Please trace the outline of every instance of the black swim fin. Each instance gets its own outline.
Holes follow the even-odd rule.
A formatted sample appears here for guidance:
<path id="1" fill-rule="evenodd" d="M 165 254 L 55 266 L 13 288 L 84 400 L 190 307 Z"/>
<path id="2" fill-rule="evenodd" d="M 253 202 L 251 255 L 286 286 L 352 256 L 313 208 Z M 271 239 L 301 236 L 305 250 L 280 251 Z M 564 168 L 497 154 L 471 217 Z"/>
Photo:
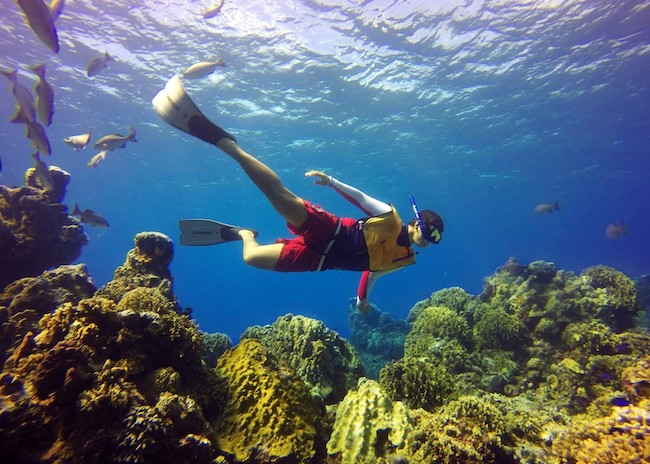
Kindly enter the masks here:
<path id="1" fill-rule="evenodd" d="M 184 246 L 202 246 L 213 245 L 233 241 L 242 240 L 238 232 L 245 229 L 244 228 L 227 224 L 212 220 L 206 219 L 180 219 L 179 226 L 181 232 L 180 239 L 180 244 Z M 246 229 L 254 233 L 255 238 L 258 236 L 258 232 L 251 229 Z"/>

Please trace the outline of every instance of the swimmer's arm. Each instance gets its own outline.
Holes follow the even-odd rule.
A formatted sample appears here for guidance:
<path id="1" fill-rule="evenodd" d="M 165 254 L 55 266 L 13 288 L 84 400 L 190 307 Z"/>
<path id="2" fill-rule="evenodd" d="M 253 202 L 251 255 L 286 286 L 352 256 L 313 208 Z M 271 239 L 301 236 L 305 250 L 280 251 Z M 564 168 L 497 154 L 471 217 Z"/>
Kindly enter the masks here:
<path id="1" fill-rule="evenodd" d="M 368 300 L 369 294 L 377 279 L 382 276 L 392 272 L 395 270 L 388 270 L 386 271 L 364 271 L 359 282 L 356 299 L 356 308 L 362 312 L 367 313 L 370 308 L 370 304 Z"/>
<path id="2" fill-rule="evenodd" d="M 359 208 L 369 216 L 375 216 L 385 214 L 391 211 L 391 206 L 366 194 L 355 188 L 343 183 L 321 171 L 308 171 L 305 176 L 310 177 L 314 176 L 318 178 L 314 182 L 319 185 L 328 186 L 332 187 L 347 200 Z"/>

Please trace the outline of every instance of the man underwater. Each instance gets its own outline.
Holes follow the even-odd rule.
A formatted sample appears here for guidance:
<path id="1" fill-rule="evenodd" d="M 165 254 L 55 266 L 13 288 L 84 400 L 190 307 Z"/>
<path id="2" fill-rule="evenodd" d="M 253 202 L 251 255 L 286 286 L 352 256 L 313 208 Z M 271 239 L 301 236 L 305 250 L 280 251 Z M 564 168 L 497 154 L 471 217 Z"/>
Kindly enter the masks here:
<path id="1" fill-rule="evenodd" d="M 286 220 L 289 230 L 298 236 L 290 239 L 278 239 L 274 244 L 260 245 L 256 240 L 256 232 L 211 221 L 197 221 L 198 225 L 212 223 L 220 226 L 220 240 L 212 242 L 185 242 L 197 245 L 242 239 L 243 247 L 243 258 L 246 263 L 257 268 L 282 272 L 321 271 L 331 269 L 359 271 L 363 273 L 357 290 L 356 307 L 365 313 L 369 310 L 368 296 L 377 278 L 395 270 L 415 263 L 415 254 L 412 245 L 422 248 L 440 242 L 444 228 L 442 217 L 430 210 L 418 210 L 414 198 L 410 197 L 415 216 L 407 225 L 403 223 L 393 206 L 373 198 L 321 171 L 308 171 L 305 176 L 314 178 L 314 184 L 331 187 L 368 216 L 360 219 L 339 217 L 299 197 L 287 189 L 275 172 L 256 158 L 242 149 L 233 136 L 204 116 L 185 91 L 179 76 L 173 76 L 152 101 L 155 111 L 169 124 L 220 149 L 237 162 L 251 180 L 265 196 L 277 212 Z M 194 229 L 198 237 L 211 231 Z"/>

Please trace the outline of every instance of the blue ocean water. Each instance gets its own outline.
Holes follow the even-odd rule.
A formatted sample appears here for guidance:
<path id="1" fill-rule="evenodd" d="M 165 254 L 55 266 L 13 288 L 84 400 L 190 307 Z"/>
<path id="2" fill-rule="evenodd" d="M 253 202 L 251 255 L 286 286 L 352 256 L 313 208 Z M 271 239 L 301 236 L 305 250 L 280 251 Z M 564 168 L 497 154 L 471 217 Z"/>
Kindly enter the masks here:
<path id="1" fill-rule="evenodd" d="M 47 130 L 54 153 L 44 160 L 72 174 L 65 202 L 100 212 L 110 223 L 110 229 L 87 229 L 90 240 L 78 262 L 86 263 L 98 286 L 107 282 L 132 246 L 135 233 L 158 230 L 177 240 L 178 218 L 207 217 L 258 229 L 262 243 L 290 235 L 283 222 L 237 166 L 221 152 L 164 124 L 152 110 L 150 100 L 169 78 L 194 63 L 222 56 L 227 65 L 206 78 L 186 82 L 187 91 L 208 116 L 237 136 L 241 146 L 275 169 L 292 191 L 342 216 L 359 217 L 363 215 L 330 189 L 313 185 L 303 173 L 318 168 L 396 207 L 408 218 L 409 195 L 415 195 L 421 208 L 435 209 L 444 217 L 446 229 L 442 244 L 421 250 L 417 264 L 379 279 L 369 299 L 381 309 L 403 319 L 415 302 L 440 289 L 455 285 L 479 294 L 483 279 L 512 256 L 524 263 L 543 259 L 575 273 L 590 265 L 608 264 L 633 277 L 650 272 L 650 1 L 539 0 L 533 1 L 286 0 L 226 0 L 219 16 L 208 20 L 201 18 L 210 1 L 126 0 L 68 0 L 57 24 L 62 50 L 56 55 L 49 51 L 26 25 L 15 2 L 0 0 L 3 12 L 0 30 L 0 68 L 19 68 L 21 82 L 31 88 L 35 80 L 27 66 L 45 62 L 47 79 L 55 88 L 55 120 Z M 269 323 L 288 312 L 322 319 L 329 326 L 348 336 L 348 299 L 354 296 L 359 274 L 341 271 L 285 275 L 251 268 L 242 263 L 240 245 L 231 243 L 212 247 L 176 247 L 172 269 L 176 294 L 206 332 L 225 332 L 235 340 L 249 325 Z M 15 110 L 9 82 L 0 81 L 1 184 L 20 185 L 25 170 L 33 164 L 23 126 L 7 122 Z M 95 170 L 85 167 L 95 151 L 74 152 L 62 138 L 93 130 L 92 142 L 106 134 L 125 131 L 136 126 L 138 142 L 111 153 Z M 115 58 L 103 72 L 89 79 L 85 66 L 105 50 Z M 629 226 L 629 235 L 613 241 L 603 233 L 608 224 L 621 220 Z M 537 204 L 559 201 L 561 210 L 537 216 L 533 211 Z"/>

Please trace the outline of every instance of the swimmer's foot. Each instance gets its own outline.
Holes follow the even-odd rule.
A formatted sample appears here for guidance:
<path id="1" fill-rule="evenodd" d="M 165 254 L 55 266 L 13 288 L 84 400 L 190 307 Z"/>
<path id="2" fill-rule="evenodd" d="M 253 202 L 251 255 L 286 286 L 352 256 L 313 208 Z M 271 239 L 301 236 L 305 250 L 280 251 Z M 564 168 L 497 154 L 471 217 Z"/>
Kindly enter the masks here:
<path id="1" fill-rule="evenodd" d="M 225 138 L 236 142 L 236 138 L 222 128 L 211 121 L 203 114 L 187 93 L 178 75 L 174 75 L 167 83 L 164 89 L 158 92 L 152 101 L 154 109 L 161 118 L 171 125 L 183 131 L 208 143 L 215 145 L 221 140 Z"/>
<path id="2" fill-rule="evenodd" d="M 254 230 L 250 229 L 246 229 L 238 227 L 229 227 L 221 229 L 221 237 L 226 241 L 233 241 L 242 240 L 246 236 L 252 236 L 252 238 L 258 237 L 258 232 Z"/>

